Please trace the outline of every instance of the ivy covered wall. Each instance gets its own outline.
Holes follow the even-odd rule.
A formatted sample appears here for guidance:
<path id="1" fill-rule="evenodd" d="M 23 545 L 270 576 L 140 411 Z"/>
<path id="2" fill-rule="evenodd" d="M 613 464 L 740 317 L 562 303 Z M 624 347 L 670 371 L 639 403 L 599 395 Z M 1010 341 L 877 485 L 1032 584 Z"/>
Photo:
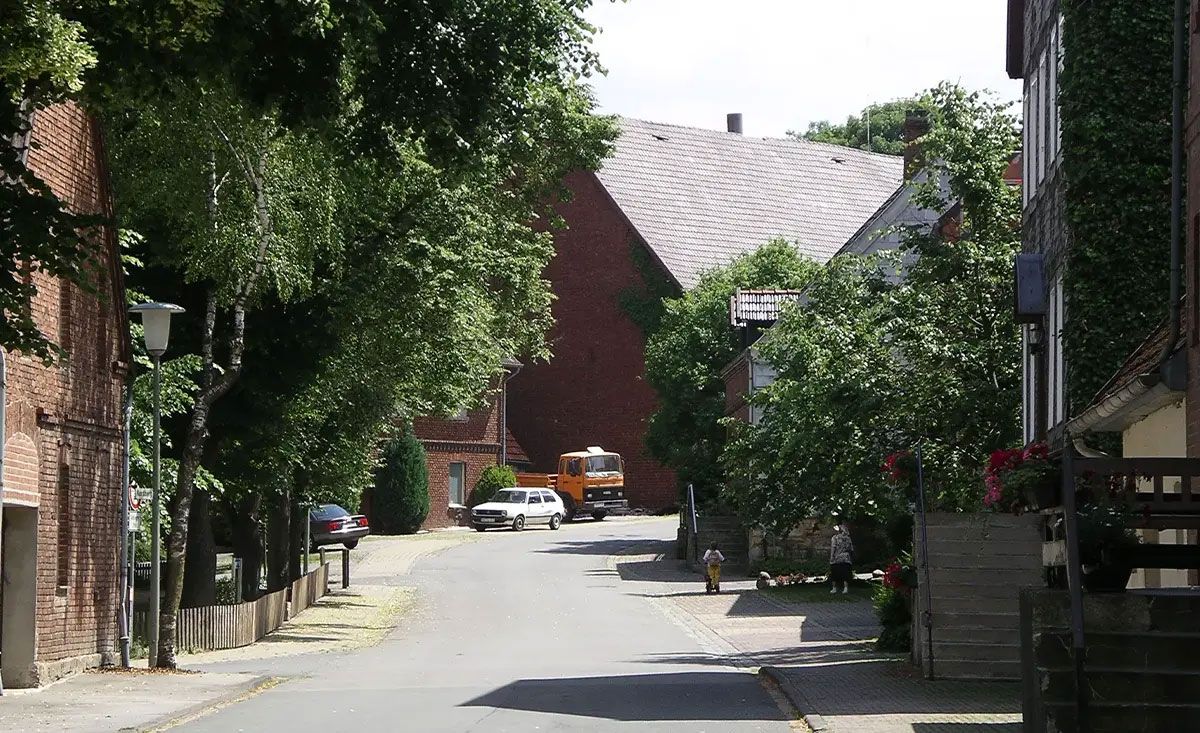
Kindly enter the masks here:
<path id="1" fill-rule="evenodd" d="M 1091 2 L 1063 2 L 1063 59 L 1060 92 L 1065 217 L 1070 234 L 1064 283 L 1067 314 L 1063 335 L 1067 372 L 1068 410 L 1077 415 L 1167 312 L 1169 260 L 1170 202 L 1169 194 L 1173 3 L 1156 0 L 1098 0 Z"/>

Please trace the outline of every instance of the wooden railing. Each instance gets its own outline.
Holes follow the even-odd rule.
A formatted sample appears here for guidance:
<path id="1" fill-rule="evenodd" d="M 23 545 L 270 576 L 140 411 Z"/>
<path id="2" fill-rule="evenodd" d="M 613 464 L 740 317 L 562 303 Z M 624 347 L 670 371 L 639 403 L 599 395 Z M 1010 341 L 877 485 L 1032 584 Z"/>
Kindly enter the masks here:
<path id="1" fill-rule="evenodd" d="M 289 587 L 263 596 L 257 600 L 236 604 L 180 609 L 177 622 L 177 648 L 182 652 L 228 649 L 252 644 L 280 627 L 288 618 L 293 617 L 312 605 L 327 592 L 329 565 L 323 565 L 293 582 Z M 135 637 L 146 638 L 147 610 L 135 611 L 133 629 Z"/>

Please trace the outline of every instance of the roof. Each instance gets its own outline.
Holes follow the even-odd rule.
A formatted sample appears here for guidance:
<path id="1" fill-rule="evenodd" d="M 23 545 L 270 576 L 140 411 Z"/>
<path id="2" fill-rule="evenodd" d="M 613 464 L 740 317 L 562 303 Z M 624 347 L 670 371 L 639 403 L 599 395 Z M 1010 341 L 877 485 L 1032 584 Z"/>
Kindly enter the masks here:
<path id="1" fill-rule="evenodd" d="M 778 320 L 785 304 L 799 301 L 804 291 L 772 289 L 746 290 L 738 289 L 730 298 L 730 322 L 733 327 L 741 327 L 751 323 L 772 324 Z"/>
<path id="2" fill-rule="evenodd" d="M 1118 430 L 1143 418 L 1161 407 L 1181 398 L 1184 394 L 1158 378 L 1158 371 L 1169 334 L 1169 319 L 1163 319 L 1147 337 L 1126 359 L 1118 370 L 1098 392 L 1086 409 L 1072 420 L 1072 426 L 1077 429 L 1097 431 Z M 1171 354 L 1179 354 L 1186 346 L 1189 317 L 1184 307 L 1181 311 L 1181 329 Z"/>
<path id="3" fill-rule="evenodd" d="M 670 275 L 685 289 L 696 284 L 701 274 L 780 237 L 795 243 L 801 252 L 820 262 L 826 262 L 902 183 L 902 158 L 824 143 L 766 138 L 620 118 L 621 134 L 610 157 L 595 175 Z"/>
<path id="4" fill-rule="evenodd" d="M 506 428 L 506 457 L 509 464 L 530 464 L 531 461 L 522 446 L 521 446 L 510 428 Z"/>

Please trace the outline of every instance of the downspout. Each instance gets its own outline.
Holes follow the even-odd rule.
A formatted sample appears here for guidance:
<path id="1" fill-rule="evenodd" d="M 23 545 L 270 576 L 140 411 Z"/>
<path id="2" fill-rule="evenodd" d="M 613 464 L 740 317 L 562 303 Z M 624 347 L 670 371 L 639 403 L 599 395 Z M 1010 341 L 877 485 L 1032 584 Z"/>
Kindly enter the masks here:
<path id="1" fill-rule="evenodd" d="M 123 409 L 124 420 L 123 441 L 124 456 L 123 463 L 120 531 L 121 535 L 120 552 L 120 567 L 118 625 L 120 643 L 121 665 L 125 668 L 130 668 L 133 605 L 132 592 L 133 585 L 132 568 L 134 550 L 130 528 L 130 461 L 131 423 L 133 408 L 133 388 L 132 373 L 126 385 Z"/>
<path id="2" fill-rule="evenodd" d="M 1187 33 L 1187 0 L 1175 0 L 1172 101 L 1172 136 L 1170 193 L 1171 202 L 1169 306 L 1170 329 L 1159 360 L 1159 377 L 1172 389 L 1186 389 L 1187 372 L 1185 364 L 1180 364 L 1172 360 L 1181 331 L 1181 297 L 1183 238 L 1182 210 L 1183 206 L 1184 122 L 1185 113 Z M 1193 299 L 1200 294 L 1192 294 Z"/>
<path id="3" fill-rule="evenodd" d="M 0 348 L 0 567 L 2 567 L 3 537 L 3 513 L 5 488 L 3 479 L 4 465 L 4 449 L 6 441 L 7 382 L 7 351 Z M 0 673 L 0 697 L 4 694 L 2 675 Z M 4 581 L 1 573 L 0 574 L 0 584 Z M 4 612 L 0 608 L 0 619 Z"/>

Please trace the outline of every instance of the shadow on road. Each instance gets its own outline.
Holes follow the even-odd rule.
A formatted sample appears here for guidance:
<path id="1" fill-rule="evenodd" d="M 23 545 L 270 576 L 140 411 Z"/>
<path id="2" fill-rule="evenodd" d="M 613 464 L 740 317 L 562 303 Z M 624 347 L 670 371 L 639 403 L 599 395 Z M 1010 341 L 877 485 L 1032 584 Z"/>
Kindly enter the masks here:
<path id="1" fill-rule="evenodd" d="M 673 553 L 675 545 L 674 540 L 632 540 L 628 538 L 609 538 L 590 540 L 575 540 L 555 542 L 544 548 L 535 551 L 539 553 L 602 556 L 618 555 L 634 550 L 640 554 L 658 554 Z"/>
<path id="2" fill-rule="evenodd" d="M 933 723 L 918 723 L 912 723 L 912 733 L 1021 733 L 1022 724 L 1016 723 L 967 723 L 955 722 Z"/>
<path id="3" fill-rule="evenodd" d="M 625 721 L 778 721 L 787 719 L 753 679 L 742 673 L 716 671 L 600 677 L 519 680 L 462 704 L 460 707 L 485 707 L 571 715 Z"/>

